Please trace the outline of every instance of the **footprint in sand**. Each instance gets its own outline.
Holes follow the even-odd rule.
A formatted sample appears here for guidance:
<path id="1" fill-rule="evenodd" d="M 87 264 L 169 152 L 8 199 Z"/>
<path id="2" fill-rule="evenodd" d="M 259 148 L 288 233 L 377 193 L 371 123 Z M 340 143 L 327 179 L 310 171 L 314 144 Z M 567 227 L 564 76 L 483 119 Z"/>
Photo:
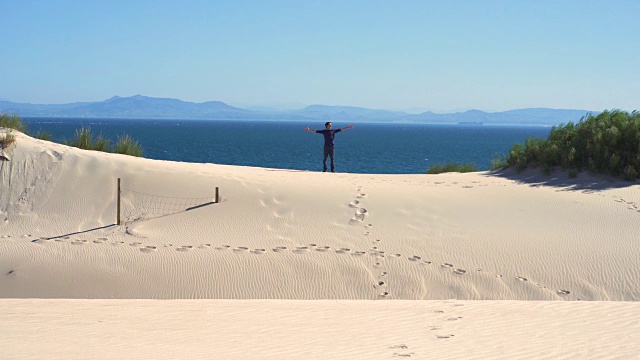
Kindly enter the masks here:
<path id="1" fill-rule="evenodd" d="M 427 260 L 423 260 L 422 263 L 423 264 L 428 265 L 432 264 L 432 262 Z"/>
<path id="2" fill-rule="evenodd" d="M 394 258 L 398 258 L 402 256 L 401 254 L 397 253 L 393 254 L 390 254 L 389 256 Z"/>
<path id="3" fill-rule="evenodd" d="M 176 247 L 176 251 L 185 252 L 189 251 L 193 249 L 193 246 L 189 245 L 184 245 L 177 248 Z"/>
<path id="4" fill-rule="evenodd" d="M 445 263 L 441 264 L 441 267 L 446 268 L 452 268 L 453 266 L 453 265 L 448 263 Z"/>
<path id="5" fill-rule="evenodd" d="M 410 353 L 394 353 L 393 356 L 395 357 L 399 357 L 406 358 L 411 357 L 416 354 L 412 352 Z"/>
<path id="6" fill-rule="evenodd" d="M 374 267 L 379 268 L 383 265 L 382 264 L 378 262 L 377 262 L 373 264 Z"/>
<path id="7" fill-rule="evenodd" d="M 389 273 L 385 272 L 383 272 L 379 275 L 383 277 L 387 275 Z"/>
<path id="8" fill-rule="evenodd" d="M 259 255 L 263 254 L 267 251 L 264 249 L 254 249 L 250 251 L 252 252 L 251 253 Z"/>
<path id="9" fill-rule="evenodd" d="M 368 213 L 366 209 L 364 208 L 358 208 L 356 211 L 356 217 L 357 217 L 361 216 L 363 220 L 365 215 L 366 216 Z"/>
<path id="10" fill-rule="evenodd" d="M 109 239 L 105 238 L 97 238 L 93 240 L 93 242 L 98 244 L 103 243 L 104 243 Z"/>
<path id="11" fill-rule="evenodd" d="M 110 244 L 113 246 L 117 246 L 121 245 L 125 243 L 124 241 L 115 241 Z"/>
<path id="12" fill-rule="evenodd" d="M 218 245 L 220 246 L 216 246 L 215 249 L 221 251 L 226 250 L 230 248 L 230 245 Z"/>
<path id="13" fill-rule="evenodd" d="M 73 245 L 83 245 L 87 243 L 87 240 L 75 240 L 70 243 Z"/>
<path id="14" fill-rule="evenodd" d="M 250 250 L 246 247 L 237 247 L 232 250 L 235 252 L 244 252 Z"/>
<path id="15" fill-rule="evenodd" d="M 360 198 L 361 199 L 366 197 L 367 195 L 363 193 L 361 193 L 357 195 L 356 198 Z"/>
<path id="16" fill-rule="evenodd" d="M 349 248 L 340 248 L 335 251 L 335 252 L 339 254 L 343 254 L 351 251 L 351 249 Z"/>
<path id="17" fill-rule="evenodd" d="M 310 251 L 309 247 L 305 246 L 297 246 L 299 247 L 295 247 L 292 251 L 297 254 L 304 254 L 309 252 Z"/>
<path id="18" fill-rule="evenodd" d="M 365 228 L 370 228 L 374 226 L 371 224 L 367 224 L 366 223 Z"/>
<path id="19" fill-rule="evenodd" d="M 171 247 L 174 245 L 170 244 L 163 244 L 164 247 Z"/>
<path id="20" fill-rule="evenodd" d="M 523 277 L 517 276 L 516 279 L 520 281 L 524 282 L 528 281 L 528 279 Z"/>
<path id="21" fill-rule="evenodd" d="M 385 297 L 389 296 L 389 292 L 385 292 L 387 291 L 380 293 L 379 296 L 384 297 Z"/>
<path id="22" fill-rule="evenodd" d="M 357 200 L 354 200 L 350 202 L 348 206 L 352 208 L 356 208 L 359 207 L 359 203 L 361 203 Z"/>
<path id="23" fill-rule="evenodd" d="M 140 247 L 140 251 L 144 253 L 150 253 L 158 251 L 156 246 L 146 246 L 141 248 Z"/>
<path id="24" fill-rule="evenodd" d="M 570 293 L 570 291 L 562 289 L 556 292 L 557 295 L 562 296 L 569 295 Z"/>
<path id="25" fill-rule="evenodd" d="M 46 243 L 52 240 L 52 239 L 42 237 L 31 241 L 33 243 L 40 243 L 38 244 Z"/>
<path id="26" fill-rule="evenodd" d="M 205 244 L 202 244 L 198 246 L 198 248 L 203 249 L 210 248 L 211 246 L 211 244 L 207 244 L 209 243 Z"/>
<path id="27" fill-rule="evenodd" d="M 327 252 L 331 250 L 332 249 L 328 246 L 320 246 L 316 248 L 316 251 L 321 252 Z"/>
<path id="28" fill-rule="evenodd" d="M 366 254 L 364 251 L 356 251 L 352 253 L 352 256 L 362 256 Z"/>
<path id="29" fill-rule="evenodd" d="M 448 339 L 455 336 L 456 335 L 436 335 L 435 337 L 438 339 Z"/>
<path id="30" fill-rule="evenodd" d="M 410 261 L 414 261 L 414 262 L 422 259 L 421 258 L 420 256 L 414 256 L 416 255 L 409 257 L 408 260 Z"/>
<path id="31" fill-rule="evenodd" d="M 453 273 L 458 275 L 462 275 L 466 274 L 466 270 L 460 269 L 455 269 L 453 272 Z"/>
<path id="32" fill-rule="evenodd" d="M 140 246 L 143 244 L 140 242 L 133 242 L 128 245 L 136 247 L 136 246 Z"/>
<path id="33" fill-rule="evenodd" d="M 272 248 L 273 252 L 283 252 L 287 250 L 287 247 L 281 246 L 277 246 L 279 247 Z"/>

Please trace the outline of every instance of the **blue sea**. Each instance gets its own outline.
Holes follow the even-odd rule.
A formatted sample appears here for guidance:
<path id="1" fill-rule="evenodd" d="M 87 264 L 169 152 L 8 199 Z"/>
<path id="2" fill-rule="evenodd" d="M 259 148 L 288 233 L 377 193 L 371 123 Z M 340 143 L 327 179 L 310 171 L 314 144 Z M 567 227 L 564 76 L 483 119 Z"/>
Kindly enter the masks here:
<path id="1" fill-rule="evenodd" d="M 54 141 L 59 142 L 74 138 L 76 130 L 88 126 L 95 133 L 111 139 L 113 145 L 118 137 L 127 134 L 137 140 L 143 148 L 145 158 L 198 163 L 211 163 L 272 168 L 322 171 L 323 137 L 319 134 L 305 132 L 303 128 L 324 129 L 323 123 L 312 121 L 235 121 L 107 119 L 34 118 L 24 119 L 31 135 L 41 130 L 50 133 Z M 378 174 L 404 174 L 425 173 L 429 166 L 449 162 L 472 163 L 482 170 L 490 169 L 492 159 L 497 155 L 506 154 L 514 144 L 524 142 L 528 137 L 547 138 L 551 128 L 544 127 L 402 124 L 356 123 L 354 128 L 336 134 L 335 143 L 336 170 L 340 172 Z M 335 129 L 349 124 L 337 121 L 333 123 Z"/>

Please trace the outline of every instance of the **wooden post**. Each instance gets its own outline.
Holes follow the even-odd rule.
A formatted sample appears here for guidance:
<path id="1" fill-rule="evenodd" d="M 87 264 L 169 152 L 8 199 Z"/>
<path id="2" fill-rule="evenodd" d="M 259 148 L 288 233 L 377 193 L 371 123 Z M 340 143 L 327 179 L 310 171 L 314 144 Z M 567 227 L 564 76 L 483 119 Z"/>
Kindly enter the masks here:
<path id="1" fill-rule="evenodd" d="M 117 183 L 117 225 L 121 225 L 121 180 L 122 179 L 118 178 Z"/>
<path id="2" fill-rule="evenodd" d="M 215 189 L 215 203 L 219 203 L 219 189 L 217 186 Z"/>

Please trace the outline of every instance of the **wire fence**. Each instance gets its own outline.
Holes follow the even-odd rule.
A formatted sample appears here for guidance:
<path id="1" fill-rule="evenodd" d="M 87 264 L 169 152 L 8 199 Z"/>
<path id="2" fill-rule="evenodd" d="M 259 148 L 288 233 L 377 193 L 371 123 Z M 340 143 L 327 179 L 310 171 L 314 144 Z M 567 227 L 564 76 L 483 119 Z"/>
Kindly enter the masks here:
<path id="1" fill-rule="evenodd" d="M 123 188 L 119 190 L 119 196 L 123 199 L 119 202 L 119 207 L 118 216 L 124 215 L 124 223 L 128 225 L 132 223 L 166 216 L 180 213 L 216 203 L 219 202 L 218 188 L 216 188 L 214 196 L 192 198 L 161 196 Z"/>

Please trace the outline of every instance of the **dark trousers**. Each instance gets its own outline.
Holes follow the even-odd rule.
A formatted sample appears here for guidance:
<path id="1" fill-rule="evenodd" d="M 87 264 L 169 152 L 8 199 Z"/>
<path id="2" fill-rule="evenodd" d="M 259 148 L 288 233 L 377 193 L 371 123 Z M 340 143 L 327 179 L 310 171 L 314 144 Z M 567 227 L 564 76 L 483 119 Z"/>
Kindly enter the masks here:
<path id="1" fill-rule="evenodd" d="M 323 171 L 327 171 L 327 162 L 326 164 L 327 157 L 330 157 L 330 161 L 331 169 L 332 172 L 335 171 L 334 158 L 334 147 L 332 146 L 325 146 L 324 148 L 323 163 Z"/>

